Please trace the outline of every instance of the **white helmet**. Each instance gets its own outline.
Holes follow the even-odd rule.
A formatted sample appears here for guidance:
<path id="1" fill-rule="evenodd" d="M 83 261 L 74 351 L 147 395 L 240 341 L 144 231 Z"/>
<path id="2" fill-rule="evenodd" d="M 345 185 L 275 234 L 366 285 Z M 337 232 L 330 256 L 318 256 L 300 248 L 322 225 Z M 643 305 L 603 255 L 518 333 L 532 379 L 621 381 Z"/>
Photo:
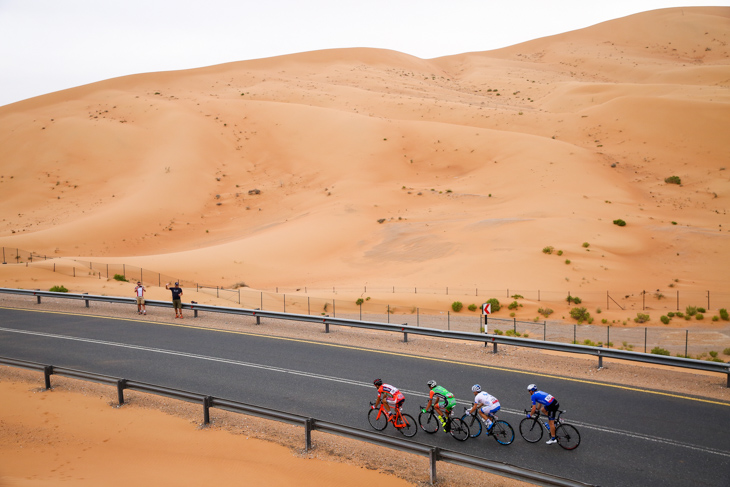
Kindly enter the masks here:
<path id="1" fill-rule="evenodd" d="M 435 380 L 429 380 L 427 384 L 430 389 L 431 387 L 431 389 L 437 386 L 437 384 Z"/>
<path id="2" fill-rule="evenodd" d="M 478 384 L 476 384 L 472 386 L 472 392 L 476 393 L 481 392 L 481 386 Z"/>
<path id="3" fill-rule="evenodd" d="M 529 386 L 528 384 L 527 390 L 531 392 L 537 390 L 537 386 L 534 384 L 530 384 Z"/>

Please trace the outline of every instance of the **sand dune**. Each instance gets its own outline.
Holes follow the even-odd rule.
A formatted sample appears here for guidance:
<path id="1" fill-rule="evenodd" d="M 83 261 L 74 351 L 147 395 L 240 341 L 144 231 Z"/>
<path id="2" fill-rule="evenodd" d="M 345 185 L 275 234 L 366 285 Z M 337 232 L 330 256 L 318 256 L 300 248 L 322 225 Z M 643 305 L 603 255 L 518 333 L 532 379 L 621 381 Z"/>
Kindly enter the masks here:
<path id="1" fill-rule="evenodd" d="M 730 8 L 685 8 L 653 11 L 502 49 L 426 60 L 391 51 L 371 49 L 325 50 L 183 71 L 137 75 L 104 81 L 0 107 L 0 245 L 61 256 L 127 263 L 224 286 L 243 281 L 253 287 L 381 284 L 388 285 L 523 287 L 559 290 L 585 286 L 603 289 L 661 288 L 676 279 L 688 286 L 729 294 L 730 288 L 722 270 L 730 264 L 728 202 L 730 145 L 725 134 L 730 123 Z M 571 255 L 571 266 L 540 251 L 548 244 Z M 680 176 L 682 185 L 664 183 L 668 176 Z M 628 222 L 624 228 L 611 223 L 620 218 Z"/>

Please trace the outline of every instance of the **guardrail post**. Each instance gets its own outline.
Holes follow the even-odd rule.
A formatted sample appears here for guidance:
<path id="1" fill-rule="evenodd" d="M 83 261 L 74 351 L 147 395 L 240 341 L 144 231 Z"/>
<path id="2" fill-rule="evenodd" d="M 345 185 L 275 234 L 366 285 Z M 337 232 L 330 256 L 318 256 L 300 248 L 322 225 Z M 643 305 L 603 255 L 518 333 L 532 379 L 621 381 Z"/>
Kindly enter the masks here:
<path id="1" fill-rule="evenodd" d="M 41 297 L 40 295 L 36 295 L 37 299 L 37 304 L 41 304 Z M 36 291 L 40 291 L 38 290 L 40 289 L 36 290 Z"/>
<path id="2" fill-rule="evenodd" d="M 493 353 L 496 354 L 498 353 L 498 346 L 497 342 L 493 340 Z"/>
<path id="3" fill-rule="evenodd" d="M 89 308 L 89 300 L 87 299 L 85 299 L 85 307 L 88 308 Z M 81 294 L 88 295 L 88 293 L 87 293 L 83 293 Z"/>
<path id="4" fill-rule="evenodd" d="M 124 392 L 123 392 L 126 387 L 127 380 L 125 379 L 118 379 L 117 384 L 118 402 L 120 406 L 124 404 Z"/>
<path id="5" fill-rule="evenodd" d="M 314 422 L 315 422 L 313 418 L 307 418 L 304 425 L 305 429 L 305 452 L 309 452 L 312 448 L 311 432 L 314 428 Z"/>
<path id="6" fill-rule="evenodd" d="M 45 388 L 46 390 L 51 389 L 51 386 L 50 377 L 53 373 L 53 366 L 49 365 L 44 367 L 44 374 Z"/>
<path id="7" fill-rule="evenodd" d="M 205 396 L 203 400 L 204 416 L 204 424 L 206 425 L 210 423 L 210 415 L 209 410 L 211 406 L 212 398 L 211 396 Z"/>
<path id="8" fill-rule="evenodd" d="M 440 449 L 437 447 L 433 447 L 429 452 L 430 476 L 430 482 L 433 486 L 435 484 L 437 479 L 436 476 L 436 461 L 438 460 L 439 454 Z"/>
<path id="9" fill-rule="evenodd" d="M 598 354 L 598 369 L 602 369 L 603 367 L 602 361 L 603 359 L 603 355 L 602 357 L 601 352 L 599 349 Z"/>

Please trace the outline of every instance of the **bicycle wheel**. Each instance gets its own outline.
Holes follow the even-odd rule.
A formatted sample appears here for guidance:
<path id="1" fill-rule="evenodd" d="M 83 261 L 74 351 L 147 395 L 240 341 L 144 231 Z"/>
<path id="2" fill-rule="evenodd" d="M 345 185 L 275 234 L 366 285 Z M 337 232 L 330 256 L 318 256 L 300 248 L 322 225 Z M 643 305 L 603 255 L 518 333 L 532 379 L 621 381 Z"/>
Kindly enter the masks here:
<path id="1" fill-rule="evenodd" d="M 451 427 L 449 431 L 452 437 L 460 441 L 466 441 L 470 435 L 470 431 L 468 426 L 461 419 L 457 418 L 451 418 L 450 423 Z"/>
<path id="2" fill-rule="evenodd" d="M 511 444 L 514 440 L 515 434 L 513 429 L 511 425 L 507 422 L 503 420 L 497 420 L 493 425 L 491 431 L 492 435 L 499 444 L 503 445 L 507 445 Z"/>
<path id="3" fill-rule="evenodd" d="M 404 436 L 409 437 L 413 437 L 417 433 L 418 429 L 415 419 L 410 415 L 402 412 L 402 417 L 403 421 L 407 426 L 399 427 L 398 429 Z"/>
<path id="4" fill-rule="evenodd" d="M 535 443 L 541 440 L 543 435 L 543 428 L 541 423 L 535 418 L 525 418 L 520 422 L 519 429 L 522 438 L 531 443 Z"/>
<path id="5" fill-rule="evenodd" d="M 420 426 L 426 433 L 430 434 L 434 434 L 439 430 L 440 426 L 440 422 L 436 417 L 435 413 L 431 412 L 421 412 L 419 415 L 418 422 Z"/>
<path id="6" fill-rule="evenodd" d="M 569 424 L 559 424 L 556 429 L 556 437 L 560 446 L 567 450 L 572 450 L 578 447 L 580 443 L 580 435 L 577 429 L 573 426 Z"/>
<path id="7" fill-rule="evenodd" d="M 387 415 L 383 412 L 379 415 L 377 414 L 381 411 L 378 409 L 371 409 L 368 413 L 368 420 L 370 424 L 375 430 L 382 431 L 387 427 L 388 421 Z"/>
<path id="8" fill-rule="evenodd" d="M 473 415 L 467 413 L 462 416 L 461 420 L 468 426 L 471 438 L 476 438 L 481 434 L 482 430 L 482 426 L 481 422 L 478 418 Z"/>

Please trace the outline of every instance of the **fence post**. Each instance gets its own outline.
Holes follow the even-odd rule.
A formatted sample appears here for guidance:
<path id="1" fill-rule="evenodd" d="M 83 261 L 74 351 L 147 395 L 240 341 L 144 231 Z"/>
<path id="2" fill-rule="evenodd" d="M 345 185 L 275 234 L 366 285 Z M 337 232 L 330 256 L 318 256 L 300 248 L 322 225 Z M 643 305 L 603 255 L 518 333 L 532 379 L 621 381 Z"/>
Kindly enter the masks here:
<path id="1" fill-rule="evenodd" d="M 574 324 L 574 338 L 573 343 L 575 344 L 577 342 L 576 335 L 576 330 L 577 324 Z"/>
<path id="2" fill-rule="evenodd" d="M 685 358 L 688 358 L 688 330 L 686 330 L 685 350 Z"/>
<path id="3" fill-rule="evenodd" d="M 123 392 L 126 387 L 127 380 L 125 379 L 119 379 L 117 382 L 117 386 L 118 402 L 120 406 L 124 404 L 124 392 Z"/>
<path id="4" fill-rule="evenodd" d="M 287 295 L 283 294 L 283 312 L 286 313 L 286 296 Z"/>
<path id="5" fill-rule="evenodd" d="M 644 289 L 642 292 L 642 310 L 645 310 L 645 298 L 646 292 Z"/>
<path id="6" fill-rule="evenodd" d="M 607 338 L 606 347 L 609 348 L 610 348 L 610 326 L 607 326 Z"/>
<path id="7" fill-rule="evenodd" d="M 707 306 L 708 312 L 710 309 L 710 292 L 708 289 L 707 294 Z"/>
<path id="8" fill-rule="evenodd" d="M 212 396 L 205 396 L 203 400 L 204 418 L 204 424 L 206 425 L 210 423 L 210 415 L 209 411 L 211 404 L 212 400 Z"/>
<path id="9" fill-rule="evenodd" d="M 543 340 L 546 341 L 546 320 L 544 320 L 544 325 L 543 323 L 544 329 Z"/>
<path id="10" fill-rule="evenodd" d="M 430 476 L 430 482 L 433 486 L 436 482 L 436 461 L 438 460 L 439 452 L 439 447 L 433 447 L 429 452 Z"/>
<path id="11" fill-rule="evenodd" d="M 447 330 L 451 331 L 450 330 L 450 311 L 447 311 Z"/>
<path id="12" fill-rule="evenodd" d="M 647 327 L 645 327 L 645 340 L 644 353 L 646 353 L 647 349 Z"/>
<path id="13" fill-rule="evenodd" d="M 515 333 L 516 335 L 516 318 L 513 318 L 513 330 Z"/>
<path id="14" fill-rule="evenodd" d="M 308 451 L 312 449 L 311 432 L 314 428 L 314 418 L 307 418 L 304 425 L 305 429 L 305 452 L 310 452 Z"/>
<path id="15" fill-rule="evenodd" d="M 53 366 L 49 365 L 44 367 L 44 375 L 45 389 L 47 390 L 51 389 L 51 384 L 50 377 L 53 373 Z"/>
<path id="16" fill-rule="evenodd" d="M 308 308 L 308 315 L 312 314 L 311 313 L 310 304 L 310 298 L 311 297 L 307 296 Z"/>

